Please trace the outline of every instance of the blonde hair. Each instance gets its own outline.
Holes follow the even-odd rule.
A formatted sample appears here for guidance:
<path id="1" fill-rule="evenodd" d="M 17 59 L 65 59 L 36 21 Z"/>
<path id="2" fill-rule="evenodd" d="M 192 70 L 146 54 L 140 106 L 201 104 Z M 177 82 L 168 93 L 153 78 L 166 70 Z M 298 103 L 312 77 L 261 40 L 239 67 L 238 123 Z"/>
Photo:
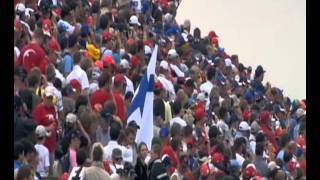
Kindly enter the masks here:
<path id="1" fill-rule="evenodd" d="M 104 152 L 103 149 L 103 145 L 101 143 L 97 142 L 93 144 L 91 152 L 91 157 L 93 161 L 103 161 L 103 156 Z"/>

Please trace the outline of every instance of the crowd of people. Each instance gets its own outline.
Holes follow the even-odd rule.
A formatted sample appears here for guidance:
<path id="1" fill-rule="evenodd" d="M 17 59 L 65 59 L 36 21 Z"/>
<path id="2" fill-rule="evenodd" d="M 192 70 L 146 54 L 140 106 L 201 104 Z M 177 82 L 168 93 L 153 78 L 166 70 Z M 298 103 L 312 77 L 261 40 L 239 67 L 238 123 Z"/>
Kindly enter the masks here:
<path id="1" fill-rule="evenodd" d="M 100 180 L 108 179 L 139 180 L 154 179 L 189 180 L 239 179 L 246 180 L 262 179 L 279 180 L 288 179 L 301 180 L 306 178 L 306 100 L 291 99 L 283 95 L 283 90 L 268 83 L 263 84 L 265 71 L 260 64 L 255 70 L 242 64 L 237 54 L 229 55 L 219 43 L 219 37 L 213 30 L 204 36 L 199 28 L 195 28 L 192 33 L 190 20 L 185 20 L 180 26 L 175 19 L 180 0 L 14 0 L 14 175 L 16 180 L 42 179 L 46 178 Z M 135 143 L 136 135 L 141 127 L 134 120 L 127 124 L 128 109 L 147 67 L 155 44 L 159 46 L 154 87 L 154 103 L 153 110 L 154 118 L 149 120 L 154 122 L 152 146 L 148 147 L 146 142 Z"/>

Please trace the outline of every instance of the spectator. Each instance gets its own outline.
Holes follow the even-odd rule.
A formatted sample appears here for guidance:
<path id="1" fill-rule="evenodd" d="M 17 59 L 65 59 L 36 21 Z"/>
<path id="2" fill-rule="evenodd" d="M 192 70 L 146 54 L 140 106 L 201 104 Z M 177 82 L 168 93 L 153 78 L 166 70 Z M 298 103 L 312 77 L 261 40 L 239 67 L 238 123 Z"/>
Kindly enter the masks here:
<path id="1" fill-rule="evenodd" d="M 77 178 L 82 179 L 84 175 L 83 176 L 83 171 L 85 166 L 86 160 L 87 162 L 88 155 L 85 150 L 80 148 L 79 150 L 78 148 L 76 155 L 78 156 L 76 157 L 77 163 L 77 167 L 73 167 L 73 168 L 70 173 L 68 180 L 73 180 L 71 179 Z"/>
<path id="2" fill-rule="evenodd" d="M 268 111 L 264 111 L 260 113 L 260 124 L 261 130 L 265 133 L 267 138 L 272 144 L 274 149 L 278 149 L 278 145 L 275 138 L 275 134 L 272 132 L 271 125 L 271 120 L 270 115 Z"/>
<path id="3" fill-rule="evenodd" d="M 92 107 L 93 107 L 97 104 L 100 104 L 101 106 L 105 105 L 103 104 L 109 100 L 112 100 L 111 89 L 110 90 L 111 82 L 110 74 L 106 72 L 103 72 L 100 76 L 98 80 L 99 90 L 98 90 L 94 92 L 93 93 L 90 98 L 90 102 Z"/>
<path id="4" fill-rule="evenodd" d="M 125 133 L 127 141 L 127 148 L 131 150 L 132 152 L 132 165 L 136 165 L 137 157 L 137 144 L 135 143 L 136 135 L 136 131 L 135 129 L 131 127 L 127 127 L 125 130 Z"/>
<path id="5" fill-rule="evenodd" d="M 141 142 L 138 147 L 138 153 L 137 162 L 135 166 L 135 171 L 137 175 L 138 176 L 134 179 L 137 180 L 146 180 L 148 179 L 147 168 L 147 163 L 146 165 L 145 160 L 148 154 L 148 150 L 147 145 L 143 142 Z"/>
<path id="6" fill-rule="evenodd" d="M 16 178 L 16 175 L 20 168 L 23 164 L 25 160 L 24 155 L 24 148 L 22 143 L 20 142 L 16 142 L 14 145 L 14 173 Z"/>
<path id="7" fill-rule="evenodd" d="M 115 175 L 114 174 L 118 176 L 121 176 L 123 172 L 123 167 L 124 169 L 123 165 L 122 152 L 119 148 L 114 148 L 112 151 L 112 162 L 110 163 L 111 171 L 111 175 Z"/>
<path id="8" fill-rule="evenodd" d="M 172 163 L 170 168 L 168 174 L 171 175 L 177 167 L 178 161 L 177 156 L 175 152 L 170 145 L 170 142 L 169 129 L 165 127 L 162 127 L 160 130 L 159 136 L 160 136 L 162 147 L 162 154 L 167 154 L 169 157 Z"/>
<path id="9" fill-rule="evenodd" d="M 68 151 L 70 159 L 69 158 L 70 162 L 69 171 L 70 173 L 73 168 L 78 166 L 77 163 L 77 154 L 76 154 L 78 149 L 80 148 L 80 133 L 77 131 L 73 131 L 71 132 L 70 133 L 70 138 Z"/>
<path id="10" fill-rule="evenodd" d="M 96 138 L 97 142 L 99 142 L 104 146 L 106 146 L 110 140 L 110 131 L 109 124 L 113 121 L 113 117 L 112 116 L 107 109 L 104 109 L 101 113 L 101 118 L 100 123 L 97 128 L 96 133 Z"/>
<path id="11" fill-rule="evenodd" d="M 116 74 L 114 78 L 113 87 L 112 95 L 116 105 L 117 116 L 121 119 L 122 122 L 124 122 L 126 114 L 124 107 L 125 108 L 124 100 L 123 96 L 125 92 L 124 92 L 126 88 L 126 81 L 123 75 L 119 74 Z"/>
<path id="12" fill-rule="evenodd" d="M 39 154 L 39 163 L 37 167 L 37 171 L 40 175 L 42 177 L 47 177 L 49 174 L 49 168 L 50 164 L 49 159 L 49 152 L 47 148 L 43 145 L 46 139 L 47 138 L 45 137 L 50 135 L 46 130 L 44 126 L 40 125 L 36 128 L 37 143 L 35 146 L 36 149 L 38 154 Z"/>
<path id="13" fill-rule="evenodd" d="M 109 174 L 104 170 L 103 161 L 103 156 L 104 152 L 103 151 L 103 145 L 102 147 L 101 143 L 94 143 L 92 147 L 91 157 L 93 162 L 92 163 L 91 167 L 85 168 L 83 174 L 83 179 L 90 179 L 105 180 L 109 180 L 110 178 Z"/>
<path id="14" fill-rule="evenodd" d="M 22 165 L 17 174 L 17 178 L 15 179 L 20 180 L 32 180 L 34 178 L 33 175 L 32 169 L 30 165 Z"/>
<path id="15" fill-rule="evenodd" d="M 186 120 L 184 120 L 180 118 L 183 113 L 180 102 L 177 102 L 177 101 L 173 103 L 172 106 L 174 118 L 170 120 L 170 127 L 175 123 L 177 123 L 183 127 L 185 127 L 187 125 L 185 121 Z"/>
<path id="16" fill-rule="evenodd" d="M 255 152 L 256 158 L 255 156 L 255 161 L 253 162 L 257 170 L 262 177 L 267 177 L 269 173 L 268 166 L 266 163 L 266 162 L 263 158 L 264 144 L 260 143 L 258 143 L 257 145 L 256 143 L 256 148 Z"/>
<path id="17" fill-rule="evenodd" d="M 168 180 L 170 179 L 167 173 L 167 171 L 163 163 L 161 162 L 160 157 L 161 151 L 161 147 L 157 144 L 156 144 L 152 146 L 151 155 L 151 161 L 149 165 L 148 164 L 150 175 L 149 179 L 159 179 L 163 180 L 167 179 Z"/>

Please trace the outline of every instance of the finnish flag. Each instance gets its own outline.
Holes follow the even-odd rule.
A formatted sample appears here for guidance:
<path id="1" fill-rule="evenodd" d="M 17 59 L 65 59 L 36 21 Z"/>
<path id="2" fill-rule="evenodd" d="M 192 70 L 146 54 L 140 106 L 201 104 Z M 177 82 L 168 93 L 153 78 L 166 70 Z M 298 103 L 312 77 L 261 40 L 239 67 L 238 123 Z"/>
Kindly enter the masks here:
<path id="1" fill-rule="evenodd" d="M 127 123 L 128 123 L 134 120 L 141 127 L 137 132 L 136 143 L 145 142 L 150 150 L 151 148 L 151 143 L 153 136 L 153 106 L 154 96 L 153 89 L 154 91 L 155 72 L 157 56 L 158 48 L 156 44 L 154 49 L 147 68 L 147 72 L 144 75 L 135 93 L 132 101 L 130 106 L 128 110 L 128 116 Z"/>

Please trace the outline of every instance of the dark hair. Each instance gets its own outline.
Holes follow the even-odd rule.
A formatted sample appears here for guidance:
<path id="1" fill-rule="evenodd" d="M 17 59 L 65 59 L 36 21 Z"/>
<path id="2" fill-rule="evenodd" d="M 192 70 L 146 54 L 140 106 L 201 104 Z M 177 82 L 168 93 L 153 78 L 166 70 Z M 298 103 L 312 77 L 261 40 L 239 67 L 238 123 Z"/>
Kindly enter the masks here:
<path id="1" fill-rule="evenodd" d="M 76 156 L 77 156 L 76 159 L 78 166 L 82 166 L 85 162 L 88 157 L 87 151 L 83 148 L 81 148 L 77 151 Z"/>
<path id="2" fill-rule="evenodd" d="M 50 63 L 50 64 L 47 65 L 46 70 L 46 77 L 48 82 L 53 82 L 53 79 L 54 81 L 56 75 L 55 70 L 55 69 L 54 65 Z"/>
<path id="3" fill-rule="evenodd" d="M 31 87 L 36 87 L 37 84 L 39 84 L 40 80 L 39 76 L 37 74 L 33 73 L 29 73 L 28 78 L 27 76 L 28 86 Z"/>
<path id="4" fill-rule="evenodd" d="M 174 137 L 181 134 L 181 128 L 182 128 L 180 124 L 176 123 L 173 123 L 173 124 L 170 130 L 171 137 Z"/>
<path id="5" fill-rule="evenodd" d="M 193 128 L 189 125 L 188 125 L 184 127 L 183 130 L 184 136 L 186 137 L 192 134 L 193 130 Z"/>
<path id="6" fill-rule="evenodd" d="M 75 47 L 78 41 L 78 35 L 76 34 L 71 34 L 68 39 L 68 47 L 70 48 Z"/>
<path id="7" fill-rule="evenodd" d="M 53 83 L 54 87 L 55 87 L 59 90 L 61 91 L 62 89 L 62 81 L 58 78 L 57 77 L 55 78 L 54 79 Z"/>
<path id="8" fill-rule="evenodd" d="M 280 137 L 280 145 L 281 147 L 285 147 L 290 141 L 290 137 L 289 134 L 286 133 L 284 134 Z"/>
<path id="9" fill-rule="evenodd" d="M 256 136 L 256 143 L 263 142 L 267 139 L 266 138 L 264 134 L 265 133 L 259 132 Z"/>
<path id="10" fill-rule="evenodd" d="M 139 154 L 143 145 L 147 147 L 147 146 L 145 142 L 140 142 L 140 144 L 138 146 L 138 152 Z"/>
<path id="11" fill-rule="evenodd" d="M 111 78 L 111 76 L 109 72 L 107 71 L 103 71 L 99 78 L 98 79 L 98 84 L 100 88 L 106 85 L 106 84 L 110 84 Z"/>
<path id="12" fill-rule="evenodd" d="M 70 14 L 70 12 L 71 8 L 67 5 L 65 5 L 61 7 L 61 18 L 63 19 Z"/>
<path id="13" fill-rule="evenodd" d="M 133 134 L 135 134 L 135 129 L 132 127 L 128 127 L 125 129 L 125 133 L 127 137 L 131 134 L 135 135 Z"/>
<path id="14" fill-rule="evenodd" d="M 210 67 L 207 72 L 207 79 L 210 81 L 214 79 L 215 78 L 216 70 L 214 67 Z"/>
<path id="15" fill-rule="evenodd" d="M 120 132 L 121 127 L 120 127 L 119 123 L 115 122 L 112 122 L 110 125 L 110 139 L 114 141 L 116 141 L 118 139 Z"/>
<path id="16" fill-rule="evenodd" d="M 125 94 L 125 100 L 127 100 L 133 98 L 133 94 L 134 96 L 133 92 L 129 91 Z"/>
<path id="17" fill-rule="evenodd" d="M 104 14 L 100 16 L 99 23 L 99 27 L 104 30 L 105 29 L 108 27 L 109 21 L 108 16 L 105 14 Z"/>
<path id="18" fill-rule="evenodd" d="M 24 147 L 22 143 L 20 142 L 15 142 L 14 145 L 14 160 L 18 160 L 19 156 L 20 155 L 24 153 Z"/>
<path id="19" fill-rule="evenodd" d="M 30 141 L 26 139 L 22 139 L 21 142 L 24 148 L 24 153 L 25 155 L 33 153 L 37 152 L 36 151 L 36 150 L 34 146 Z"/>
<path id="20" fill-rule="evenodd" d="M 77 99 L 75 103 L 76 112 L 78 112 L 79 107 L 83 105 L 83 106 L 87 106 L 89 102 L 88 99 L 88 97 L 84 95 L 80 95 Z"/>
<path id="21" fill-rule="evenodd" d="M 161 146 L 159 144 L 155 144 L 151 146 L 153 147 L 152 148 L 156 155 L 157 154 L 159 157 L 161 154 Z"/>
<path id="22" fill-rule="evenodd" d="M 171 141 L 171 146 L 174 151 L 178 152 L 179 148 L 179 146 L 181 142 L 179 139 L 175 138 L 174 137 Z"/>
<path id="23" fill-rule="evenodd" d="M 262 143 L 257 143 L 256 146 L 255 150 L 255 154 L 258 156 L 262 156 L 263 154 L 264 148 L 264 144 Z"/>
<path id="24" fill-rule="evenodd" d="M 77 51 L 73 56 L 73 60 L 74 64 L 79 64 L 81 62 L 82 58 L 82 53 L 79 51 Z"/>
<path id="25" fill-rule="evenodd" d="M 68 38 L 64 36 L 62 37 L 61 38 L 59 42 L 59 46 L 60 44 L 61 50 L 62 50 L 66 49 L 69 45 Z"/>
<path id="26" fill-rule="evenodd" d="M 227 113 L 227 109 L 226 108 L 222 106 L 219 111 L 219 116 L 222 120 L 224 118 Z"/>
<path id="27" fill-rule="evenodd" d="M 242 145 L 246 143 L 246 141 L 244 137 L 240 137 L 236 139 L 235 138 L 234 144 L 233 148 L 234 146 L 234 150 L 236 150 Z"/>
<path id="28" fill-rule="evenodd" d="M 17 180 L 23 180 L 30 177 L 32 175 L 31 172 L 31 166 L 29 165 L 22 165 L 19 169 L 18 173 L 17 174 Z"/>
<path id="29" fill-rule="evenodd" d="M 199 38 L 200 40 L 201 36 L 201 32 L 199 28 L 195 28 L 194 31 L 193 35 L 194 33 L 194 38 Z"/>
<path id="30" fill-rule="evenodd" d="M 208 135 L 210 139 L 214 138 L 218 138 L 217 137 L 220 133 L 220 132 L 217 126 L 211 126 L 209 129 Z"/>
<path id="31" fill-rule="evenodd" d="M 95 0 L 92 5 L 91 9 L 91 13 L 98 13 L 100 10 L 100 1 L 96 0 Z"/>
<path id="32" fill-rule="evenodd" d="M 171 105 L 174 116 L 175 115 L 176 115 L 180 113 L 181 109 L 181 103 L 177 101 L 176 101 Z"/>
<path id="33" fill-rule="evenodd" d="M 293 155 L 292 153 L 284 152 L 283 159 L 284 163 L 287 163 L 292 159 Z"/>

